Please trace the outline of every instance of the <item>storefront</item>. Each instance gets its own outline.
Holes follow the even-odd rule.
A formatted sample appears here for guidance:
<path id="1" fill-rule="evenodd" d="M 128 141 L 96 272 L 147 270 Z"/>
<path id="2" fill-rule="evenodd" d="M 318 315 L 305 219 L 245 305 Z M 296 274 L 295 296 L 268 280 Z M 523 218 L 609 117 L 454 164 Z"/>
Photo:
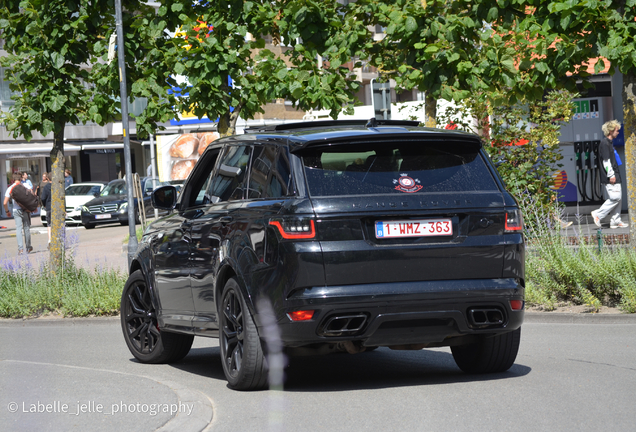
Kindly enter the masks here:
<path id="1" fill-rule="evenodd" d="M 12 174 L 19 172 L 27 172 L 32 183 L 36 187 L 41 181 L 43 173 L 51 170 L 50 153 L 53 146 L 53 141 L 44 141 L 46 142 L 26 143 L 0 143 L 0 190 L 2 195 L 0 199 L 4 200 L 4 193 L 9 185 L 12 181 Z M 64 164 L 65 168 L 69 168 L 72 172 L 76 172 L 79 165 L 78 157 L 82 146 L 79 146 L 65 143 L 64 148 L 65 159 Z M 2 217 L 6 217 L 3 208 L 1 212 Z"/>

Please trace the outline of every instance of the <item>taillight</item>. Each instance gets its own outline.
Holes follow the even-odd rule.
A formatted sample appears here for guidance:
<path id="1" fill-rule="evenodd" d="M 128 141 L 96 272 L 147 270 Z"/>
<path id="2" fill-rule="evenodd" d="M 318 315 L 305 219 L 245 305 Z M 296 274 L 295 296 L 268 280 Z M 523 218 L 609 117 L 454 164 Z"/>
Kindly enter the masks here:
<path id="1" fill-rule="evenodd" d="M 311 239 L 316 236 L 314 220 L 309 218 L 289 218 L 282 219 L 270 220 L 268 224 L 276 227 L 281 235 L 285 239 Z"/>
<path id="2" fill-rule="evenodd" d="M 512 211 L 506 212 L 505 231 L 506 232 L 510 233 L 522 231 L 523 227 L 523 219 L 521 211 L 517 209 Z"/>
<path id="3" fill-rule="evenodd" d="M 295 311 L 287 313 L 288 317 L 293 321 L 304 321 L 312 319 L 312 318 L 314 314 L 314 310 L 302 310 L 298 311 Z"/>
<path id="4" fill-rule="evenodd" d="M 522 310 L 524 305 L 524 301 L 520 300 L 510 300 L 510 305 L 512 310 L 519 311 L 517 310 Z"/>

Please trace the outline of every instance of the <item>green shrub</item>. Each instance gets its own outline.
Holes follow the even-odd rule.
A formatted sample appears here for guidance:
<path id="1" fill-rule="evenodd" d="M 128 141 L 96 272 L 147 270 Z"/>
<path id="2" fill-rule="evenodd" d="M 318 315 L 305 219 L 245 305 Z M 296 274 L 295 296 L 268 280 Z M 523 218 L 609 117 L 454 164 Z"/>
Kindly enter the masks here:
<path id="1" fill-rule="evenodd" d="M 559 205 L 554 203 L 549 208 L 537 202 L 527 193 L 524 198 L 519 201 L 525 218 L 531 223 L 526 223 L 525 230 L 527 242 L 526 267 L 526 300 L 528 304 L 540 305 L 551 311 L 559 301 L 564 301 L 588 306 L 596 312 L 603 306 L 619 306 L 624 312 L 636 313 L 636 252 L 628 247 L 602 245 L 599 251 L 599 246 L 586 240 L 594 237 L 582 232 L 580 224 L 569 230 L 577 240 L 575 245 L 571 245 L 566 235 L 562 233 L 555 217 L 559 215 Z"/>

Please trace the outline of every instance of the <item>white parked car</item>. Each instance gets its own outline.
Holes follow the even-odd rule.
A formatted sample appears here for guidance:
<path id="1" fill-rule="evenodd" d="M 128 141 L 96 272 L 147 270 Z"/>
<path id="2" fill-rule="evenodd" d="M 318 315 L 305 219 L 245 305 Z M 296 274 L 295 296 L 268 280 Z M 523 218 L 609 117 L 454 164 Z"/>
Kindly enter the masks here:
<path id="1" fill-rule="evenodd" d="M 100 195 L 101 192 L 107 184 L 107 182 L 97 181 L 87 182 L 76 183 L 71 185 L 65 189 L 65 194 L 66 224 L 81 224 L 81 207 L 82 205 Z M 41 217 L 42 225 L 46 227 L 47 226 L 46 215 L 46 211 L 43 207 L 41 210 Z"/>

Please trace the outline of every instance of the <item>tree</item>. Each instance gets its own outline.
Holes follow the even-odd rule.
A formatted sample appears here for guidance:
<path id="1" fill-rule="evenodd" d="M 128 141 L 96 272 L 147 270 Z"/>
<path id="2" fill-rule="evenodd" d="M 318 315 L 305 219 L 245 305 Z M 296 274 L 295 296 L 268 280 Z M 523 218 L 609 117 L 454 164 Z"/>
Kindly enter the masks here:
<path id="1" fill-rule="evenodd" d="M 636 249 L 636 58 L 636 1 L 632 0 L 553 1 L 535 0 L 527 3 L 532 8 L 530 13 L 519 16 L 515 32 L 528 37 L 518 39 L 521 68 L 533 76 L 540 85 L 554 85 L 557 81 L 569 80 L 570 86 L 575 78 L 586 80 L 589 75 L 586 70 L 587 65 L 596 60 L 595 71 L 599 72 L 605 65 L 605 61 L 609 61 L 611 75 L 617 70 L 623 74 L 623 86 L 622 93 L 627 181 L 626 180 L 630 225 L 630 245 Z M 567 73 L 574 74 L 568 78 Z"/>
<path id="2" fill-rule="evenodd" d="M 250 119 L 263 110 L 263 105 L 278 98 L 289 100 L 300 110 L 315 108 L 329 108 L 333 117 L 351 104 L 359 84 L 344 65 L 366 41 L 367 31 L 363 24 L 346 13 L 347 7 L 334 0 L 324 1 L 298 0 L 261 2 L 237 0 L 219 0 L 203 3 L 182 0 L 162 5 L 157 14 L 161 18 L 178 11 L 183 37 L 172 37 L 172 45 L 165 53 L 165 69 L 187 78 L 187 94 L 180 99 L 180 108 L 184 111 L 191 111 L 200 118 L 219 119 L 218 130 L 221 135 L 233 135 L 238 117 Z M 265 38 L 271 39 L 271 48 L 266 47 Z"/>
<path id="3" fill-rule="evenodd" d="M 15 104 L 10 112 L 3 112 L 0 119 L 16 138 L 21 135 L 30 141 L 33 130 L 45 135 L 53 132 L 54 142 L 50 156 L 52 163 L 52 239 L 50 251 L 53 268 L 60 268 L 64 259 L 64 152 L 63 148 L 65 125 L 92 121 L 100 125 L 121 119 L 117 62 L 107 63 L 108 39 L 115 29 L 113 2 L 84 0 L 6 0 L 0 10 L 0 26 L 7 56 L 0 59 L 1 64 L 9 69 L 7 73 L 11 90 L 18 93 L 13 97 Z M 165 73 L 157 66 L 161 57 L 162 37 L 165 24 L 155 19 L 155 9 L 137 0 L 124 1 L 124 25 L 127 29 L 126 59 L 130 73 L 129 95 L 133 98 L 148 97 L 148 106 L 138 119 L 141 131 L 155 130 L 157 121 L 165 121 L 173 115 L 174 98 L 165 93 Z M 144 68 L 135 67 L 143 59 Z"/>
<path id="4" fill-rule="evenodd" d="M 86 0 L 32 0 L 28 1 L 6 0 L 0 10 L 0 28 L 8 55 L 0 60 L 2 66 L 10 68 L 7 73 L 11 90 L 18 92 L 13 98 L 16 103 L 11 111 L 2 113 L 2 121 L 16 138 L 22 134 L 29 141 L 34 130 L 46 135 L 52 132 L 54 136 L 54 144 L 50 155 L 52 163 L 52 234 L 51 255 L 54 268 L 62 264 L 64 257 L 64 152 L 63 147 L 65 124 L 76 124 L 87 120 L 87 108 L 92 105 L 92 93 L 89 87 L 90 74 L 86 67 L 94 61 L 94 46 L 105 32 L 103 18 L 109 15 L 105 2 L 93 2 Z"/>
<path id="5" fill-rule="evenodd" d="M 578 95 L 563 91 L 552 91 L 547 93 L 544 100 L 531 103 L 496 104 L 492 101 L 505 99 L 500 93 L 506 93 L 509 89 L 504 88 L 492 94 L 474 94 L 465 100 L 456 108 L 449 107 L 441 113 L 439 118 L 452 127 L 484 136 L 485 149 L 496 163 L 498 171 L 510 192 L 522 202 L 526 202 L 526 195 L 532 195 L 532 202 L 542 207 L 541 214 L 550 214 L 556 209 L 554 205 L 557 195 L 553 188 L 555 182 L 553 177 L 562 157 L 559 150 L 559 136 L 561 126 L 569 119 L 574 108 L 572 101 Z M 475 124 L 472 117 L 490 119 L 487 125 Z M 486 125 L 489 132 L 477 130 Z M 522 206 L 522 210 L 535 210 Z M 526 218 L 528 224 L 533 218 Z"/>
<path id="6" fill-rule="evenodd" d="M 355 12 L 359 20 L 364 20 L 367 24 L 383 26 L 386 36 L 369 49 L 370 63 L 388 78 L 394 79 L 398 88 L 409 90 L 416 88 L 426 93 L 426 104 L 427 126 L 435 127 L 437 99 L 461 101 L 476 93 L 493 91 L 504 85 L 512 90 L 506 96 L 514 103 L 515 98 L 527 95 L 516 85 L 518 72 L 515 66 L 515 34 L 508 31 L 518 11 L 511 7 L 499 7 L 497 1 L 441 1 L 402 0 L 392 1 L 361 0 L 355 3 Z"/>

